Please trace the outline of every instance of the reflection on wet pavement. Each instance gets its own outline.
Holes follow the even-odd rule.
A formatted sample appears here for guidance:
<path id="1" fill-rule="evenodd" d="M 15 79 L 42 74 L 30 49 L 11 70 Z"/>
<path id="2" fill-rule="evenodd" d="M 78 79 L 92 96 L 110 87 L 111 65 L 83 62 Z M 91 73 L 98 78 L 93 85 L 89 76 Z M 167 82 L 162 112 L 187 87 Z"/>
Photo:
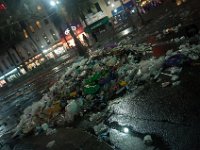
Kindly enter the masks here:
<path id="1" fill-rule="evenodd" d="M 1 102 L 0 107 L 1 105 L 0 114 L 0 137 L 12 130 L 17 124 L 19 120 L 19 118 L 25 108 L 30 105 L 34 102 L 39 100 L 48 88 L 55 83 L 65 70 L 66 65 L 68 65 L 68 63 L 64 63 L 66 64 L 61 64 L 50 70 L 44 74 L 35 77 L 33 81 L 22 84 L 16 89 L 15 89 L 10 90 L 0 94 L 3 95 L 7 95 L 3 97 L 1 96 Z"/>

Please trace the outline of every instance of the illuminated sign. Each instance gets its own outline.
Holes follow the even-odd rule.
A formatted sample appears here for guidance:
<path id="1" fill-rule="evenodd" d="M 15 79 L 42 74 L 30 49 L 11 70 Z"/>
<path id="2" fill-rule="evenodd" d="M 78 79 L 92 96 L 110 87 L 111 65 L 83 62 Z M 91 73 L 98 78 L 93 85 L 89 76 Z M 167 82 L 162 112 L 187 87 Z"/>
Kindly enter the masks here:
<path id="1" fill-rule="evenodd" d="M 65 31 L 65 35 L 69 35 L 70 33 L 70 31 L 68 27 Z M 77 27 L 75 26 L 71 26 L 71 29 L 74 31 L 76 31 Z"/>
<path id="2" fill-rule="evenodd" d="M 4 3 L 0 3 L 0 11 L 6 10 L 6 7 Z"/>

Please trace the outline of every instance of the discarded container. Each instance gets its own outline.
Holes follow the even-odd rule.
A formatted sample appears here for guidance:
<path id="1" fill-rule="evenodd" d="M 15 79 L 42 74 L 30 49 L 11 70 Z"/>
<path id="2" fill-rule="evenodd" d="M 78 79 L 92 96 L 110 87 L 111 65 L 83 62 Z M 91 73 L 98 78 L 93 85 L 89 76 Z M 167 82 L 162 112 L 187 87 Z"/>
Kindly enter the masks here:
<path id="1" fill-rule="evenodd" d="M 55 114 L 60 112 L 61 110 L 61 108 L 60 101 L 54 101 L 51 107 L 48 108 L 44 110 L 44 113 L 48 115 L 50 117 Z"/>
<path id="2" fill-rule="evenodd" d="M 126 90 L 126 87 L 124 87 L 120 88 L 117 92 L 116 90 L 116 95 L 120 94 Z"/>
<path id="3" fill-rule="evenodd" d="M 119 85 L 123 87 L 126 86 L 127 86 L 128 83 L 125 81 L 121 81 L 120 80 Z"/>
<path id="4" fill-rule="evenodd" d="M 46 147 L 48 148 L 52 148 L 55 144 L 55 140 L 50 141 L 49 143 L 47 143 Z"/>
<path id="5" fill-rule="evenodd" d="M 182 81 L 177 81 L 171 84 L 174 86 L 176 86 L 180 84 L 181 82 Z"/>
<path id="6" fill-rule="evenodd" d="M 165 62 L 165 67 L 172 67 L 176 66 L 179 67 L 183 65 L 185 63 L 189 63 L 190 62 L 190 58 L 189 60 L 185 55 L 181 54 L 177 54 L 172 56 L 167 60 Z"/>
<path id="7" fill-rule="evenodd" d="M 145 144 L 149 146 L 153 144 L 153 141 L 151 135 L 146 135 L 143 140 Z"/>
<path id="8" fill-rule="evenodd" d="M 84 93 L 87 94 L 93 94 L 97 93 L 100 88 L 100 86 L 99 85 L 89 86 L 91 85 L 86 85 L 84 88 Z"/>
<path id="9" fill-rule="evenodd" d="M 49 127 L 47 123 L 43 123 L 45 124 L 41 124 L 43 125 L 41 126 L 44 131 L 47 131 Z"/>
<path id="10" fill-rule="evenodd" d="M 101 123 L 93 127 L 94 131 L 95 131 L 96 135 L 98 135 L 106 131 L 108 128 L 105 124 Z"/>
<path id="11" fill-rule="evenodd" d="M 96 73 L 91 77 L 90 78 L 85 80 L 85 83 L 88 84 L 93 84 L 93 83 L 101 78 L 101 73 L 99 72 L 97 73 Z"/>
<path id="12" fill-rule="evenodd" d="M 171 79 L 173 81 L 175 81 L 179 79 L 179 76 L 175 75 L 173 75 Z"/>
<path id="13" fill-rule="evenodd" d="M 56 134 L 57 130 L 55 129 L 49 129 L 46 131 L 46 135 L 51 135 Z"/>
<path id="14" fill-rule="evenodd" d="M 163 88 L 168 86 L 172 83 L 168 82 L 164 82 L 163 84 L 162 82 L 162 86 Z"/>
<path id="15" fill-rule="evenodd" d="M 77 96 L 77 92 L 75 91 L 70 93 L 70 97 L 76 97 Z"/>

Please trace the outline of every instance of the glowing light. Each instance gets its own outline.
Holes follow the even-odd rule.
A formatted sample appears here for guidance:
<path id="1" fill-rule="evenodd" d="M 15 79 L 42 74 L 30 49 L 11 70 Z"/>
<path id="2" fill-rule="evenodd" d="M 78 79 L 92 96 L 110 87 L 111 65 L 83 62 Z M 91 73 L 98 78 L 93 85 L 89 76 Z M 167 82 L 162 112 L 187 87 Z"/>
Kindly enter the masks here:
<path id="1" fill-rule="evenodd" d="M 8 76 L 13 73 L 17 71 L 17 68 L 14 69 L 0 77 L 0 80 L 4 79 L 7 75 Z"/>
<path id="2" fill-rule="evenodd" d="M 70 31 L 68 27 L 65 31 L 65 35 L 71 34 L 70 33 Z M 74 31 L 76 31 L 77 27 L 76 29 L 76 26 L 71 26 L 71 29 Z"/>
<path id="3" fill-rule="evenodd" d="M 132 30 L 132 28 L 128 28 L 124 30 L 120 33 L 123 35 L 126 35 L 130 33 Z"/>
<path id="4" fill-rule="evenodd" d="M 5 10 L 6 10 L 6 8 L 5 4 L 1 3 L 0 4 L 0 11 Z"/>
<path id="5" fill-rule="evenodd" d="M 53 6 L 57 5 L 56 4 L 56 2 L 52 0 L 51 2 L 50 0 L 50 5 Z"/>
<path id="6" fill-rule="evenodd" d="M 111 3 L 111 7 L 114 7 L 116 5 L 112 4 Z"/>
<path id="7" fill-rule="evenodd" d="M 56 1 L 56 4 L 60 4 L 60 2 L 58 1 Z"/>
<path id="8" fill-rule="evenodd" d="M 37 7 L 38 10 L 41 10 L 42 8 L 39 4 Z"/>
<path id="9" fill-rule="evenodd" d="M 130 132 L 129 131 L 129 130 L 126 126 L 124 129 L 123 127 L 123 132 L 126 133 Z"/>
<path id="10" fill-rule="evenodd" d="M 114 12 L 117 13 L 117 9 L 115 9 Z"/>
<path id="11" fill-rule="evenodd" d="M 45 49 L 44 51 L 43 49 L 43 53 L 47 53 L 49 51 Z"/>

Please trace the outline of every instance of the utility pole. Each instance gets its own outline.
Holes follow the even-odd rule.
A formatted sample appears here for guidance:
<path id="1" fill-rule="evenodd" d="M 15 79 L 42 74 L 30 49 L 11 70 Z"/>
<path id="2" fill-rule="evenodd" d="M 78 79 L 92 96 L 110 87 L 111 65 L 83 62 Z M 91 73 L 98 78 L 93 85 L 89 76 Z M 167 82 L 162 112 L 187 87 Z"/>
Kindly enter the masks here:
<path id="1" fill-rule="evenodd" d="M 65 22 L 70 32 L 70 34 L 72 37 L 76 45 L 78 53 L 80 54 L 78 55 L 84 56 L 88 56 L 87 50 L 85 46 L 82 45 L 82 44 L 77 37 L 73 31 L 69 22 L 67 18 L 67 13 L 64 7 L 59 4 L 57 4 L 58 9 L 59 9 L 58 13 L 65 19 Z"/>

